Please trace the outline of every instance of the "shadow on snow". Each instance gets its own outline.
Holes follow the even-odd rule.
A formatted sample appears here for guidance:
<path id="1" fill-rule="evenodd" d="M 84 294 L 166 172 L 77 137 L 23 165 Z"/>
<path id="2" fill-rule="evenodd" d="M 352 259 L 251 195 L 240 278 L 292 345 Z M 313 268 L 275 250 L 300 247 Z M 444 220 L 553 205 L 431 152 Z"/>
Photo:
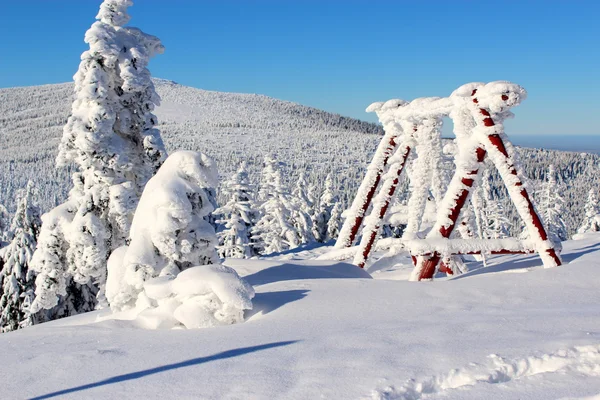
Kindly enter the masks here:
<path id="1" fill-rule="evenodd" d="M 520 259 L 509 259 L 501 263 L 489 265 L 488 267 L 483 267 L 482 263 L 473 263 L 479 267 L 475 268 L 464 274 L 456 276 L 451 280 L 462 279 L 482 274 L 495 273 L 541 266 L 541 261 L 538 254 L 532 254 L 526 257 L 516 256 Z M 600 250 L 600 243 L 590 245 L 567 254 L 560 255 L 564 264 L 568 264 L 581 257 L 589 253 L 595 252 Z M 493 258 L 489 261 L 493 262 Z M 473 264 L 469 263 L 471 267 Z"/>
<path id="2" fill-rule="evenodd" d="M 259 313 L 266 314 L 271 312 L 287 304 L 301 299 L 305 297 L 310 290 L 289 290 L 285 291 L 280 291 L 260 293 L 256 294 L 253 300 L 253 309 L 246 311 L 245 316 L 246 320 Z"/>
<path id="3" fill-rule="evenodd" d="M 340 262 L 330 265 L 323 266 L 319 265 L 302 265 L 287 263 L 273 266 L 244 277 L 247 282 L 254 286 L 283 281 L 311 279 L 342 279 L 355 278 L 371 279 L 370 275 L 362 269 L 349 263 Z"/>
<path id="4" fill-rule="evenodd" d="M 31 400 L 38 400 L 51 398 L 106 385 L 142 378 L 146 376 L 170 370 L 197 365 L 212 361 L 231 358 L 258 351 L 285 346 L 298 342 L 296 341 L 283 341 L 230 350 L 219 353 L 209 356 L 196 358 L 180 362 L 131 373 L 116 376 L 100 381 L 71 388 L 62 390 L 31 398 Z"/>

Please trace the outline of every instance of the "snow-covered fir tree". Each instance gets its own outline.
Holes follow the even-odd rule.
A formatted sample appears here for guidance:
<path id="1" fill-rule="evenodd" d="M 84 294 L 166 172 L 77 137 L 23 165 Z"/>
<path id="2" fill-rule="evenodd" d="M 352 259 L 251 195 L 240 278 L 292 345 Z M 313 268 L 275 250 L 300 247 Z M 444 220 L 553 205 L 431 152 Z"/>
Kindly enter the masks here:
<path id="1" fill-rule="evenodd" d="M 69 212 L 68 218 L 58 217 L 62 222 L 59 230 L 55 224 L 57 218 L 49 217 L 42 227 L 43 247 L 31 266 L 39 273 L 36 294 L 40 300 L 34 309 L 56 306 L 60 294 L 65 296 L 65 283 L 72 279 L 77 284 L 86 285 L 90 282 L 100 288 L 99 295 L 101 301 L 106 275 L 106 261 L 113 250 L 126 243 L 134 211 L 144 186 L 165 158 L 165 150 L 158 131 L 155 127 L 158 119 L 151 113 L 160 100 L 155 91 L 147 66 L 151 57 L 164 51 L 158 38 L 148 35 L 137 29 L 124 26 L 130 19 L 126 9 L 133 4 L 131 0 L 106 0 L 101 4 L 97 20 L 85 34 L 85 41 L 91 48 L 82 54 L 79 69 L 74 77 L 76 97 L 72 105 L 72 112 L 64 128 L 56 163 L 60 168 L 73 164 L 78 168 L 73 175 L 73 185 L 67 203 L 58 213 Z M 57 254 L 45 246 L 60 248 L 61 255 Z"/>
<path id="2" fill-rule="evenodd" d="M 292 203 L 293 207 L 292 212 L 292 223 L 298 235 L 300 243 L 309 243 L 315 240 L 313 233 L 312 218 L 312 209 L 313 205 L 309 199 L 309 196 L 307 190 L 307 184 L 304 172 L 301 172 L 296 181 L 296 184 L 292 192 Z"/>
<path id="3" fill-rule="evenodd" d="M 331 216 L 331 212 L 337 201 L 337 197 L 334 193 L 332 177 L 330 173 L 326 178 L 323 192 L 320 197 L 318 205 L 315 209 L 315 212 L 313 216 L 313 232 L 315 239 L 319 242 L 325 242 L 327 239 L 327 235 L 328 223 Z"/>
<path id="4" fill-rule="evenodd" d="M 215 208 L 209 198 L 208 191 L 218 185 L 218 175 L 215 163 L 207 155 L 189 151 L 177 151 L 167 159 L 157 173 L 147 184 L 139 203 L 132 223 L 130 244 L 116 250 L 109 260 L 108 277 L 106 296 L 113 310 L 127 309 L 133 306 L 146 281 L 154 277 L 165 276 L 174 277 L 182 271 L 195 266 L 216 264 L 220 261 L 216 249 L 218 241 L 213 227 L 207 219 Z"/>
<path id="5" fill-rule="evenodd" d="M 327 227 L 327 240 L 335 240 L 339 235 L 340 230 L 342 225 L 342 219 L 343 207 L 339 201 L 335 203 L 335 204 L 331 211 L 331 212 Z"/>
<path id="6" fill-rule="evenodd" d="M 550 240 L 558 244 L 562 241 L 567 240 L 567 229 L 563 219 L 564 207 L 565 202 L 561 193 L 562 185 L 557 182 L 557 175 L 555 167 L 551 164 L 548 168 L 547 173 L 547 177 L 542 187 L 540 206 L 541 216 L 548 233 Z"/>
<path id="7" fill-rule="evenodd" d="M 11 224 L 12 239 L 10 243 L 2 252 L 3 268 L 0 277 L 0 331 L 5 332 L 10 331 L 37 323 L 36 316 L 28 311 L 34 297 L 35 276 L 29 266 L 37 243 L 41 222 L 39 210 L 33 199 L 33 185 L 30 181 L 18 200 L 17 209 Z"/>
<path id="8" fill-rule="evenodd" d="M 253 247 L 251 245 L 251 231 L 258 219 L 258 212 L 254 198 L 253 188 L 249 181 L 245 162 L 242 162 L 237 172 L 227 181 L 223 185 L 222 192 L 230 199 L 227 203 L 214 211 L 214 214 L 222 217 L 216 222 L 225 226 L 218 234 L 219 242 L 218 250 L 221 257 L 226 258 L 249 258 L 255 255 Z"/>
<path id="9" fill-rule="evenodd" d="M 487 239 L 498 239 L 508 237 L 509 224 L 503 204 L 495 198 L 494 191 L 490 174 L 489 167 L 484 170 L 481 184 L 482 210 L 480 210 L 482 225 L 482 238 Z"/>
<path id="10" fill-rule="evenodd" d="M 259 192 L 259 198 L 262 202 L 259 207 L 261 214 L 260 218 L 252 231 L 252 238 L 255 247 L 260 254 L 268 254 L 282 251 L 298 247 L 299 243 L 299 237 L 294 227 L 291 223 L 292 219 L 292 206 L 290 195 L 283 183 L 282 177 L 278 161 L 271 156 L 266 156 L 264 160 L 264 165 Z"/>
<path id="11" fill-rule="evenodd" d="M 76 209 L 71 203 L 67 202 L 42 215 L 42 227 L 35 252 L 32 258 L 30 266 L 37 274 L 35 282 L 35 298 L 30 308 L 30 312 L 45 317 L 36 319 L 40 322 L 56 319 L 94 310 L 98 288 L 92 285 L 92 283 L 82 284 L 75 282 L 67 270 L 66 254 L 68 245 L 65 239 L 65 229 L 68 229 Z"/>
<path id="12" fill-rule="evenodd" d="M 585 213 L 584 218 L 577 232 L 580 234 L 591 232 L 600 232 L 600 202 L 597 195 L 598 189 L 594 188 L 589 190 L 588 195 L 587 201 L 585 205 Z"/>
<path id="13" fill-rule="evenodd" d="M 317 186 L 314 182 L 308 186 L 307 195 L 307 200 L 311 207 L 311 217 L 314 213 L 314 209 L 317 204 L 319 199 Z"/>
<path id="14" fill-rule="evenodd" d="M 11 235 L 10 230 L 10 217 L 8 212 L 6 208 L 3 204 L 0 204 L 0 248 L 4 247 L 9 239 Z"/>

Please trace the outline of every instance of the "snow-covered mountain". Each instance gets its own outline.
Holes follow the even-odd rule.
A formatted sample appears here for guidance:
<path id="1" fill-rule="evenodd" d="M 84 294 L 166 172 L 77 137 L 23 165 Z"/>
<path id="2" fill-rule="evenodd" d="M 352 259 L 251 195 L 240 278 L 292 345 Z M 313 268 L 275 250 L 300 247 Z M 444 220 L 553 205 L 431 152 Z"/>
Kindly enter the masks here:
<path id="1" fill-rule="evenodd" d="M 216 159 L 221 174 L 224 178 L 236 170 L 241 160 L 247 161 L 251 179 L 256 183 L 264 154 L 272 153 L 286 165 L 284 178 L 293 183 L 300 171 L 307 171 L 307 182 L 321 188 L 327 174 L 334 173 L 333 179 L 340 198 L 346 205 L 353 196 L 382 133 L 380 126 L 293 103 L 279 100 L 260 95 L 214 92 L 183 86 L 171 81 L 155 79 L 156 88 L 163 100 L 156 112 L 159 118 L 161 132 L 168 150 L 183 149 L 203 151 Z M 0 201 L 13 211 L 15 191 L 26 186 L 27 179 L 32 179 L 39 192 L 38 196 L 42 209 L 46 210 L 63 201 L 71 185 L 70 180 L 71 170 L 55 170 L 54 160 L 62 130 L 70 111 L 73 91 L 73 83 L 0 89 Z M 534 180 L 544 179 L 548 164 L 554 163 L 559 175 L 559 183 L 564 185 L 567 210 L 565 220 L 571 234 L 577 228 L 588 188 L 599 183 L 600 156 L 596 155 L 542 150 L 521 149 L 521 158 L 527 167 L 526 173 Z M 514 213 L 509 207 L 507 211 L 511 217 Z"/>
<path id="2" fill-rule="evenodd" d="M 155 84 L 163 103 L 157 110 L 162 134 L 168 150 L 182 149 L 199 150 L 216 158 L 223 177 L 236 169 L 241 159 L 248 160 L 251 173 L 257 171 L 265 154 L 274 153 L 293 170 L 298 166 L 307 164 L 321 174 L 350 168 L 352 172 L 343 176 L 354 180 L 369 156 L 377 141 L 375 134 L 381 133 L 381 128 L 377 125 L 260 95 L 213 92 L 183 86 L 170 81 L 156 79 Z M 33 179 L 41 190 L 41 207 L 46 210 L 63 199 L 70 185 L 70 171 L 55 171 L 54 160 L 63 127 L 70 112 L 73 92 L 73 83 L 0 89 L 0 185 L 2 189 L 0 199 L 12 208 L 11 200 L 17 188 L 24 187 L 27 179 Z"/>

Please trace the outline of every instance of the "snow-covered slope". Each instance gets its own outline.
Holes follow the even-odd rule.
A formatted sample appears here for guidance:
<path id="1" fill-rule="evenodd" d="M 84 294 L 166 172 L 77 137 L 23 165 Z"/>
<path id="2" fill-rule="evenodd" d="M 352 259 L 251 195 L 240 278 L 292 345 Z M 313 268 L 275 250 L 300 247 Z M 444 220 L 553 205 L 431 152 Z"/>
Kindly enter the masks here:
<path id="1" fill-rule="evenodd" d="M 242 158 L 248 162 L 251 173 L 258 173 L 263 155 L 273 152 L 292 169 L 301 166 L 319 170 L 319 175 L 334 171 L 352 170 L 344 176 L 356 179 L 377 141 L 377 136 L 365 134 L 382 132 L 379 126 L 304 106 L 259 95 L 213 92 L 183 86 L 170 81 L 156 79 L 155 83 L 163 104 L 156 110 L 160 123 L 160 129 L 169 151 L 185 149 L 205 152 L 217 160 L 221 174 L 226 176 L 237 169 Z M 46 210 L 65 197 L 70 185 L 70 170 L 56 171 L 54 165 L 59 139 L 70 111 L 73 93 L 73 83 L 0 89 L 0 202 L 4 201 L 10 209 L 14 191 L 25 185 L 27 179 L 33 179 L 41 190 L 41 207 Z"/>
<path id="2" fill-rule="evenodd" d="M 453 279 L 418 283 L 394 280 L 399 271 L 379 271 L 372 280 L 361 270 L 351 265 L 302 260 L 238 260 L 228 262 L 256 288 L 255 306 L 244 324 L 197 330 L 140 330 L 128 321 L 107 320 L 94 323 L 104 312 L 91 313 L 1 335 L 0 399 L 38 398 L 85 399 L 89 398 L 272 399 L 356 399 L 360 398 L 395 399 L 443 398 L 448 399 L 569 399 L 600 395 L 600 234 L 591 234 L 584 239 L 564 243 L 565 266 L 552 269 L 539 269 L 540 261 L 536 256 L 503 256 L 492 258 L 488 269 L 477 269 Z M 303 257 L 312 257 L 323 249 L 303 252 Z"/>
<path id="3" fill-rule="evenodd" d="M 315 184 L 320 191 L 328 173 L 332 173 L 337 194 L 345 206 L 351 201 L 381 136 L 381 127 L 312 108 L 259 95 L 213 92 L 183 86 L 170 81 L 156 79 L 155 84 L 163 103 L 157 110 L 162 134 L 168 151 L 191 150 L 203 152 L 215 158 L 222 176 L 227 177 L 236 170 L 242 160 L 247 161 L 251 181 L 256 183 L 263 158 L 267 153 L 275 153 L 278 159 L 286 164 L 284 180 L 296 183 L 299 171 L 306 171 L 308 184 Z M 33 179 L 39 191 L 40 203 L 44 211 L 63 201 L 71 185 L 69 169 L 58 171 L 53 167 L 59 138 L 70 111 L 73 84 L 66 84 L 0 89 L 0 203 L 14 211 L 15 190 L 25 187 L 27 179 Z M 527 175 L 534 179 L 544 179 L 548 164 L 554 163 L 559 174 L 559 183 L 566 184 L 565 195 L 567 212 L 564 217 L 571 234 L 577 229 L 589 187 L 600 184 L 600 155 L 540 150 L 520 149 L 521 157 L 527 167 Z M 513 210 L 508 209 L 509 217 L 516 215 Z M 521 226 L 514 225 L 517 233 Z M 374 99 L 364 99 L 366 104 Z"/>

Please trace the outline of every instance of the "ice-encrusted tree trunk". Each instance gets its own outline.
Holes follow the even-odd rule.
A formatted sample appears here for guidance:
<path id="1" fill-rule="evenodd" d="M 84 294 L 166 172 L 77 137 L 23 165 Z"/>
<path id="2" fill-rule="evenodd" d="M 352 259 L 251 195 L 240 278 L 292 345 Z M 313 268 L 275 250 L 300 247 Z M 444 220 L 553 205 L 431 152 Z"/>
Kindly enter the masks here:
<path id="1" fill-rule="evenodd" d="M 297 179 L 296 184 L 292 193 L 292 203 L 293 207 L 292 212 L 292 223 L 298 235 L 300 243 L 309 243 L 314 241 L 312 218 L 312 209 L 313 205 L 309 198 L 307 191 L 307 184 L 304 173 L 302 172 Z"/>
<path id="2" fill-rule="evenodd" d="M 262 214 L 260 218 L 252 231 L 253 234 L 252 239 L 260 254 L 267 254 L 277 252 L 281 252 L 289 249 L 298 247 L 299 243 L 298 235 L 294 227 L 291 223 L 292 209 L 291 198 L 283 183 L 279 164 L 272 156 L 266 156 L 264 162 L 259 197 L 263 201 L 259 208 Z"/>
<path id="3" fill-rule="evenodd" d="M 334 206 L 337 201 L 337 197 L 334 193 L 332 176 L 329 173 L 326 178 L 324 190 L 319 200 L 318 206 L 315 210 L 315 213 L 313 217 L 313 232 L 315 239 L 319 242 L 325 242 L 327 239 L 327 235 L 328 223 L 331 216 L 331 212 Z"/>
<path id="4" fill-rule="evenodd" d="M 213 214 L 222 216 L 217 222 L 224 225 L 225 229 L 218 233 L 219 243 L 218 250 L 221 257 L 228 258 L 249 258 L 255 255 L 251 242 L 251 230 L 256 223 L 258 218 L 258 212 L 254 198 L 252 186 L 249 181 L 245 163 L 242 163 L 236 173 L 227 181 L 223 184 L 223 192 L 228 196 L 229 200 L 225 205 L 215 210 Z"/>
<path id="5" fill-rule="evenodd" d="M 542 197 L 540 206 L 542 213 L 542 217 L 549 236 L 550 240 L 558 245 L 568 237 L 566 226 L 563 218 L 564 208 L 564 200 L 561 194 L 561 185 L 557 182 L 556 175 L 556 170 L 554 165 L 549 165 L 547 173 L 547 178 L 542 188 Z"/>
<path id="6" fill-rule="evenodd" d="M 600 232 L 600 204 L 597 193 L 598 189 L 594 188 L 591 188 L 588 193 L 587 201 L 584 209 L 585 213 L 584 218 L 577 232 L 580 234 L 591 232 Z"/>
<path id="7" fill-rule="evenodd" d="M 70 116 L 64 128 L 56 163 L 60 167 L 74 164 L 77 169 L 73 176 L 73 187 L 69 193 L 68 206 L 64 206 L 58 214 L 69 209 L 68 221 L 61 217 L 60 229 L 53 223 L 57 220 L 52 216 L 42 225 L 43 247 L 31 266 L 38 272 L 38 282 L 34 309 L 51 308 L 57 304 L 59 294 L 65 296 L 65 283 L 71 279 L 79 285 L 92 284 L 100 288 L 99 297 L 101 301 L 106 277 L 106 262 L 112 251 L 126 243 L 135 209 L 144 186 L 164 160 L 165 150 L 156 126 L 157 120 L 152 112 L 160 100 L 155 91 L 147 66 L 151 57 L 164 51 L 158 38 L 146 34 L 138 29 L 124 26 L 130 19 L 126 9 L 133 4 L 131 0 L 106 0 L 101 4 L 97 20 L 85 34 L 85 41 L 91 48 L 82 54 L 79 69 L 74 77 L 76 95 Z M 60 248 L 61 254 L 55 256 L 47 246 Z"/>
<path id="8" fill-rule="evenodd" d="M 13 237 L 7 248 L 3 249 L 2 256 L 4 266 L 0 278 L 1 282 L 0 313 L 0 331 L 5 332 L 14 330 L 36 323 L 35 316 L 28 311 L 34 296 L 34 287 L 35 276 L 29 266 L 36 247 L 41 223 L 40 212 L 33 199 L 33 185 L 30 180 L 18 200 L 17 210 L 11 225 L 11 230 Z"/>

